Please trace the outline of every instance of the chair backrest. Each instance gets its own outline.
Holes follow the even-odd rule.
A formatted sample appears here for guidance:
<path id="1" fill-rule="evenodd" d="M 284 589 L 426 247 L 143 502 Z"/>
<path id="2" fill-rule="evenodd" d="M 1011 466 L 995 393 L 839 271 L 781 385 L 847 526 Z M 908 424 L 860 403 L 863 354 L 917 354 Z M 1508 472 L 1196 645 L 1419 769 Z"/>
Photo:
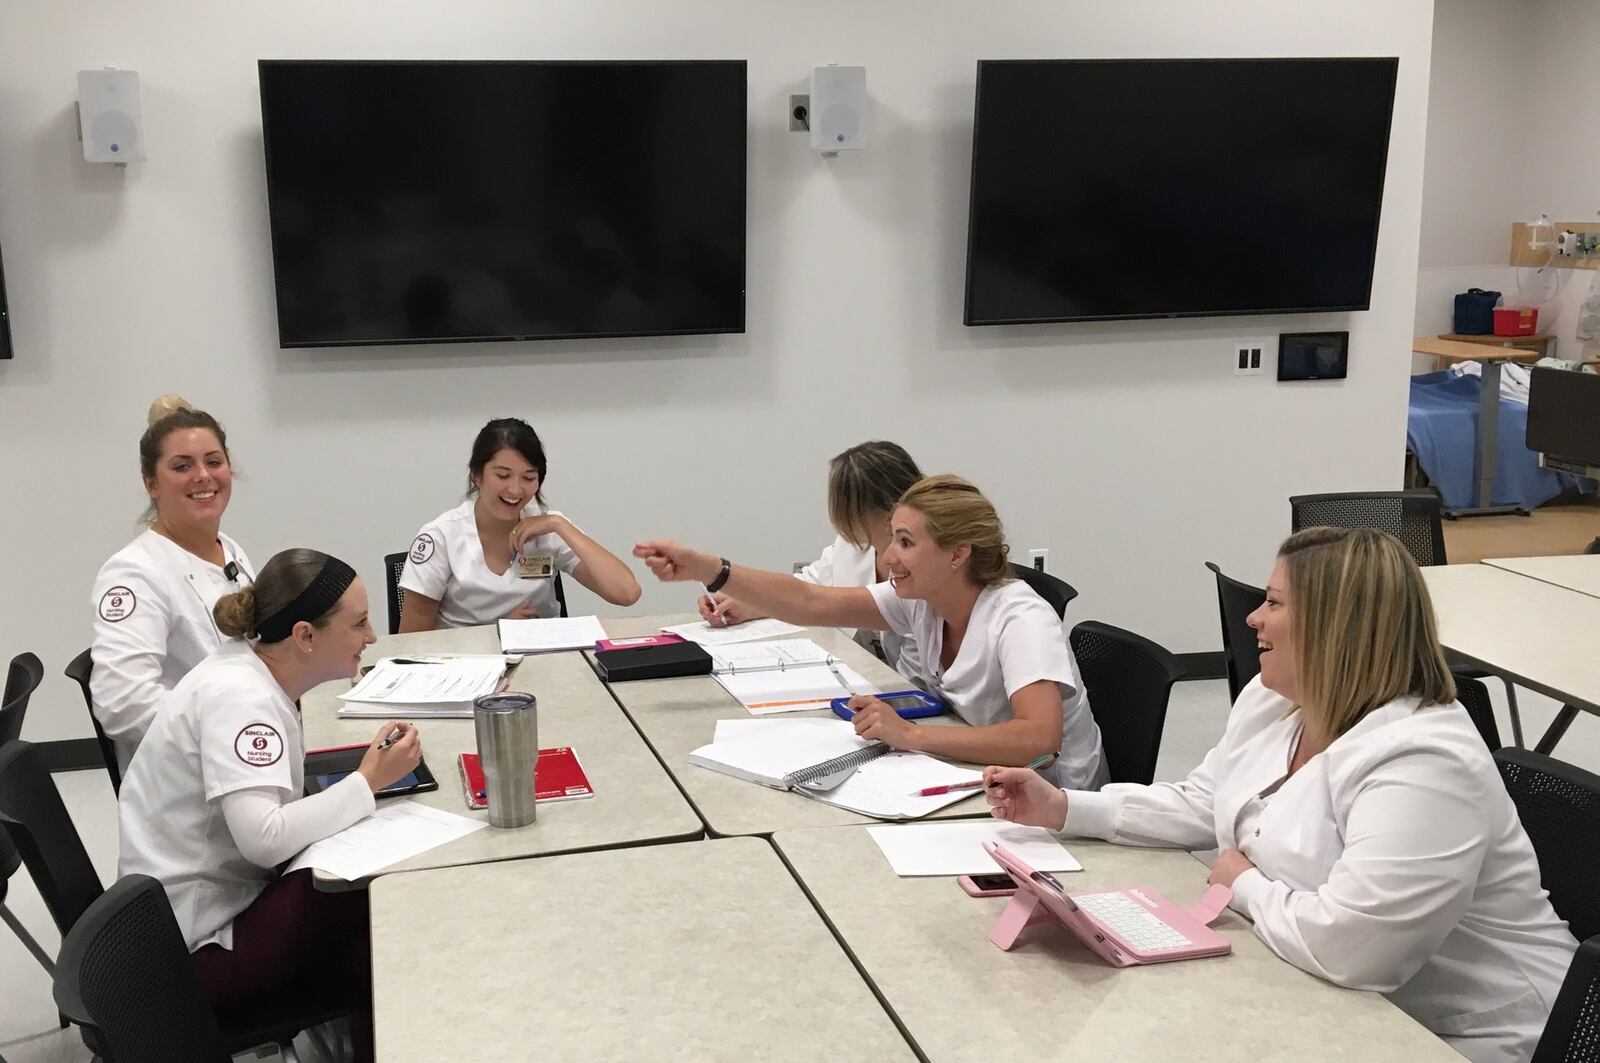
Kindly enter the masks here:
<path id="1" fill-rule="evenodd" d="M 43 665 L 35 654 L 25 652 L 13 658 L 10 664 L 3 693 L 0 697 L 0 747 L 19 738 L 29 700 L 43 680 Z"/>
<path id="2" fill-rule="evenodd" d="M 0 749 L 0 822 L 8 832 L 60 932 L 65 934 L 103 890 L 101 883 L 55 785 L 31 743 L 17 740 Z"/>
<path id="3" fill-rule="evenodd" d="M 1530 1063 L 1579 1063 L 1600 1058 L 1600 935 L 1581 942 L 1570 966 Z"/>
<path id="4" fill-rule="evenodd" d="M 1487 686 L 1479 680 L 1459 672 L 1452 672 L 1457 691 L 1457 699 L 1463 706 L 1491 752 L 1499 750 L 1502 745 Z"/>
<path id="5" fill-rule="evenodd" d="M 116 1061 L 170 1061 L 174 1063 L 229 1063 L 230 1054 L 160 882 L 147 876 L 130 874 L 101 895 L 64 936 L 55 973 L 53 996 L 62 1015 L 85 1027 L 103 1056 Z"/>
<path id="6" fill-rule="evenodd" d="M 1084 621 L 1072 628 L 1070 643 L 1082 675 L 1090 707 L 1099 729 L 1112 782 L 1152 783 L 1172 685 L 1184 675 L 1184 668 L 1176 656 L 1157 644 L 1137 634 L 1096 621 Z"/>
<path id="7" fill-rule="evenodd" d="M 88 711 L 96 738 L 114 793 L 120 794 L 121 773 L 117 760 L 115 746 L 104 730 L 94 711 L 90 680 L 93 666 L 92 649 L 86 649 L 74 658 L 64 670 L 64 674 L 79 685 Z"/>
<path id="8" fill-rule="evenodd" d="M 408 556 L 406 552 L 386 554 L 384 560 L 389 620 L 388 634 L 398 634 L 405 591 L 400 586 L 400 581 Z"/>
<path id="9" fill-rule="evenodd" d="M 1292 531 L 1318 526 L 1376 529 L 1387 532 L 1403 543 L 1420 566 L 1446 565 L 1446 550 L 1442 530 L 1441 500 L 1431 488 L 1399 491 L 1351 492 L 1295 496 L 1290 498 Z"/>
<path id="10" fill-rule="evenodd" d="M 1215 574 L 1230 701 L 1236 700 L 1239 693 L 1260 671 L 1256 634 L 1245 621 L 1265 600 L 1265 590 L 1227 577 L 1215 563 L 1209 561 L 1204 564 Z"/>
<path id="11" fill-rule="evenodd" d="M 1010 567 L 1015 577 L 1026 583 L 1042 598 L 1048 603 L 1058 616 L 1063 618 L 1068 605 L 1079 595 L 1076 589 L 1064 581 L 1050 574 L 1016 562 L 1011 562 Z"/>
<path id="12" fill-rule="evenodd" d="M 1600 835 L 1600 776 L 1530 750 L 1508 747 L 1495 752 L 1495 760 L 1537 856 L 1542 883 L 1557 914 L 1568 922 L 1573 934 L 1580 942 L 1600 932 L 1600 849 L 1594 842 Z"/>
<path id="13" fill-rule="evenodd" d="M 560 573 L 555 573 L 553 577 L 553 591 L 558 604 L 558 615 L 564 618 L 568 616 L 568 609 Z"/>

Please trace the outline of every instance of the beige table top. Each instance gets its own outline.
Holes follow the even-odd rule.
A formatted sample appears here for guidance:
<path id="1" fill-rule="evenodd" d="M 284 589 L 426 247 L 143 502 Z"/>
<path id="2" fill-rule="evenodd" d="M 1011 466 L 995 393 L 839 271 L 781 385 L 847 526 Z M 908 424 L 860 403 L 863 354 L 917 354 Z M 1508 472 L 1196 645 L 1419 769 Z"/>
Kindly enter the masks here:
<path id="1" fill-rule="evenodd" d="M 714 836 L 767 835 L 777 830 L 817 826 L 872 823 L 877 821 L 797 794 L 767 788 L 689 764 L 688 753 L 712 740 L 717 720 L 749 717 L 748 712 L 711 677 L 634 681 L 612 684 L 611 691 L 676 780 Z M 788 638 L 808 637 L 849 665 L 881 691 L 904 689 L 912 685 L 836 628 L 812 628 Z M 686 616 L 604 618 L 601 623 L 612 638 L 648 634 L 667 626 L 698 619 Z M 986 804 L 975 794 L 925 818 L 963 818 L 987 814 Z M 918 724 L 966 726 L 948 714 Z M 815 717 L 832 718 L 828 710 L 785 714 L 773 718 Z"/>
<path id="2" fill-rule="evenodd" d="M 1414 337 L 1413 353 L 1434 357 L 1452 363 L 1490 360 L 1532 363 L 1542 357 L 1541 352 L 1511 347 L 1502 347 L 1439 337 Z M 1527 339 L 1529 337 L 1499 337 L 1504 340 Z"/>
<path id="3" fill-rule="evenodd" d="M 373 883 L 371 897 L 376 1055 L 384 1063 L 433 1063 L 440 1060 L 636 1061 L 641 1060 L 743 1061 L 765 1059 L 912 1061 L 914 1055 L 766 840 L 743 838 L 569 855 L 531 861 L 386 876 Z"/>
<path id="4" fill-rule="evenodd" d="M 1600 555 L 1560 555 L 1535 557 L 1486 559 L 1483 564 L 1506 570 L 1593 597 L 1600 598 Z"/>
<path id="5" fill-rule="evenodd" d="M 1439 622 L 1440 642 L 1491 671 L 1561 701 L 1592 712 L 1600 712 L 1600 599 L 1487 564 L 1429 566 L 1422 569 Z"/>
<path id="6" fill-rule="evenodd" d="M 1214 925 L 1234 946 L 1229 956 L 1118 970 L 1104 964 L 1058 926 L 1032 927 L 1013 951 L 1001 951 L 988 940 L 989 930 L 1008 902 L 1006 898 L 970 898 L 949 878 L 897 878 L 864 828 L 782 831 L 772 839 L 916 1047 L 930 1060 L 1179 1060 L 1189 1063 L 1244 1060 L 1347 1061 L 1364 1060 L 1461 1061 L 1452 1049 L 1379 995 L 1341 989 L 1300 971 L 1271 954 L 1240 916 L 1228 911 Z M 1177 904 L 1193 904 L 1205 890 L 1207 870 L 1182 851 L 1142 850 L 1077 839 L 1068 845 L 1087 870 L 1061 876 L 1073 891 L 1131 886 L 1150 886 Z"/>
<path id="7" fill-rule="evenodd" d="M 395 865 L 384 872 L 486 862 L 581 850 L 700 837 L 703 825 L 579 652 L 530 655 L 511 673 L 511 687 L 538 696 L 538 734 L 541 747 L 573 746 L 596 792 L 590 799 L 540 803 L 535 822 L 517 829 L 486 828 Z M 439 782 L 438 790 L 411 798 L 432 807 L 486 821 L 488 813 L 466 809 L 457 763 L 459 753 L 477 751 L 471 719 L 417 720 L 426 761 Z M 383 721 L 337 719 L 337 695 L 349 689 L 347 682 L 321 685 L 302 698 L 302 713 L 308 749 L 371 741 Z M 494 626 L 384 636 L 363 655 L 367 663 L 398 654 L 436 652 L 497 652 L 500 646 Z"/>

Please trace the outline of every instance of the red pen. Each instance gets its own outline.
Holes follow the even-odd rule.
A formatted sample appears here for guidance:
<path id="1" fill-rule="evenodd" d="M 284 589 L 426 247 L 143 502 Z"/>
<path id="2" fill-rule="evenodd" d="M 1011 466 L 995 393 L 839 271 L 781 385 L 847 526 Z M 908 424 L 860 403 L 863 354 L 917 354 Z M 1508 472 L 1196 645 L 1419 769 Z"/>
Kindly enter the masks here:
<path id="1" fill-rule="evenodd" d="M 911 796 L 926 797 L 944 795 L 949 793 L 986 787 L 986 783 L 981 779 L 971 781 L 925 788 L 913 792 Z M 1057 751 L 1033 759 L 1025 767 L 1036 770 L 1050 765 L 1060 756 Z"/>

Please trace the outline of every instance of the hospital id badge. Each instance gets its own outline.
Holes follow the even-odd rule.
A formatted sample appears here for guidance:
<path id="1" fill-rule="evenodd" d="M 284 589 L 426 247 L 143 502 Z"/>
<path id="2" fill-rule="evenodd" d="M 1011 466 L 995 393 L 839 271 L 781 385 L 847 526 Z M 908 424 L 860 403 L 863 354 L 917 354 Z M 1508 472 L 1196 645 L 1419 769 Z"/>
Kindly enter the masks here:
<path id="1" fill-rule="evenodd" d="M 516 562 L 516 576 L 521 579 L 549 579 L 553 574 L 554 556 L 550 554 L 533 554 L 520 556 Z"/>

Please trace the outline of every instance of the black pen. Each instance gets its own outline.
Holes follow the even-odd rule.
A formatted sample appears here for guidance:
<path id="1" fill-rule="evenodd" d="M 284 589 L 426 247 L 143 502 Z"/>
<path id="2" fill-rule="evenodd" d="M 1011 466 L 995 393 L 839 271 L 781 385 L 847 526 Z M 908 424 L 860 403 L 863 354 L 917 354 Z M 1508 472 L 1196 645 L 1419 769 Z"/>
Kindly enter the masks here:
<path id="1" fill-rule="evenodd" d="M 397 725 L 394 730 L 379 743 L 377 747 L 380 751 L 388 749 L 404 735 L 404 728 Z"/>

